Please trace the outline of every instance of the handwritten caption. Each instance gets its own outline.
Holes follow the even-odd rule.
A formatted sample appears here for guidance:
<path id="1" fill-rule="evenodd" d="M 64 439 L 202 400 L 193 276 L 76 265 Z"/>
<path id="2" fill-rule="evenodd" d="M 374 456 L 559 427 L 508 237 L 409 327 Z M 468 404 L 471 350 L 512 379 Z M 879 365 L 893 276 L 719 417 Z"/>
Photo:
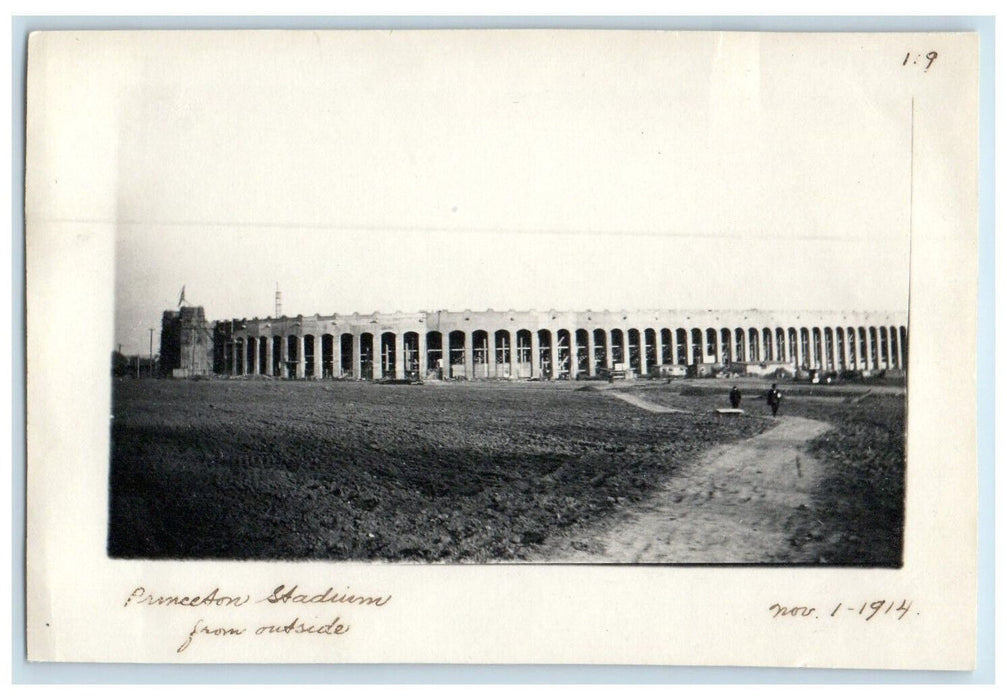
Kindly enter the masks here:
<path id="1" fill-rule="evenodd" d="M 196 618 L 182 638 L 175 653 L 181 654 L 190 648 L 197 639 L 208 638 L 251 637 L 265 637 L 305 635 L 321 639 L 338 637 L 351 632 L 351 623 L 344 617 L 348 608 L 382 608 L 391 601 L 392 595 L 362 595 L 346 590 L 338 591 L 332 586 L 322 592 L 301 592 L 298 585 L 288 586 L 281 583 L 268 594 L 259 598 L 247 593 L 234 594 L 221 592 L 219 587 L 200 595 L 157 594 L 140 585 L 133 589 L 125 599 L 123 607 L 138 610 L 146 608 L 178 608 L 209 611 L 230 610 L 250 606 L 291 611 L 285 615 L 276 614 L 275 619 L 263 619 L 259 625 L 245 626 L 223 624 L 207 615 Z M 333 613 L 333 605 L 338 612 Z"/>
<path id="2" fill-rule="evenodd" d="M 784 605 L 776 602 L 769 606 L 768 610 L 773 619 L 829 619 L 857 617 L 867 623 L 877 618 L 889 618 L 893 620 L 903 620 L 912 611 L 912 601 L 905 599 L 878 599 L 871 601 L 858 601 L 852 604 L 840 602 L 821 607 L 802 605 Z M 913 611 L 913 615 L 919 615 L 919 611 Z"/>

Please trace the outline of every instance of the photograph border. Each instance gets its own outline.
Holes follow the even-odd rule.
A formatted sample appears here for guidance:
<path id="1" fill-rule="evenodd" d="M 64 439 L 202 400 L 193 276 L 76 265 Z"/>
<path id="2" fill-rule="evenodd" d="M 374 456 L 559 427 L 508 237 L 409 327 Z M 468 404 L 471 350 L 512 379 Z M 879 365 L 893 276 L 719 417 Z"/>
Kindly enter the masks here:
<path id="1" fill-rule="evenodd" d="M 978 390 L 979 542 L 978 654 L 976 672 L 868 671 L 812 669 L 558 665 L 473 666 L 453 664 L 367 664 L 325 665 L 207 664 L 201 665 L 28 663 L 25 659 L 25 405 L 24 110 L 27 34 L 35 30 L 160 29 L 345 29 L 524 28 L 738 30 L 783 31 L 974 31 L 980 35 L 979 224 L 979 313 L 977 376 L 993 377 L 993 279 L 993 18 L 755 17 L 751 18 L 535 17 L 352 17 L 13 17 L 12 22 L 12 335 L 12 498 L 12 670 L 15 683 L 168 682 L 175 683 L 222 682 L 239 676 L 243 682 L 340 682 L 489 683 L 579 682 L 778 683 L 935 682 L 979 683 L 992 681 L 993 595 L 993 383 L 980 381 Z"/>

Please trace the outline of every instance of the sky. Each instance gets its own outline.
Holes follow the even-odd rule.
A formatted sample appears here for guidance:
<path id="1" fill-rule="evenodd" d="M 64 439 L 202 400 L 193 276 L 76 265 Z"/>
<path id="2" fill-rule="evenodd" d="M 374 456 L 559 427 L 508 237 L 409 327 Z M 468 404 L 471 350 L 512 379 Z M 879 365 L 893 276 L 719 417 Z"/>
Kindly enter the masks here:
<path id="1" fill-rule="evenodd" d="M 878 48 L 834 54 L 823 72 L 822 45 L 782 36 L 601 32 L 424 33 L 382 31 L 128 36 L 89 45 L 52 80 L 79 81 L 78 125 L 107 169 L 80 176 L 111 199 L 94 217 L 115 227 L 115 338 L 126 353 L 148 351 L 148 328 L 159 328 L 162 311 L 176 307 L 180 289 L 212 319 L 271 316 L 278 284 L 286 315 L 418 310 L 708 308 L 904 310 L 907 306 L 909 265 L 910 101 L 907 94 L 862 79 Z"/>

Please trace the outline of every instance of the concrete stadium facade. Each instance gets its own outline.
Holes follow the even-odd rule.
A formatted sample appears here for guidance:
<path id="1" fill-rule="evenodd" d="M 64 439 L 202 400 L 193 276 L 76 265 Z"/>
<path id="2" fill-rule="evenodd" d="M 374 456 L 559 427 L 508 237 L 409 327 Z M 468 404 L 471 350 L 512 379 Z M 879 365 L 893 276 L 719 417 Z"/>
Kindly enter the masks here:
<path id="1" fill-rule="evenodd" d="M 456 379 L 503 379 L 594 378 L 619 365 L 645 377 L 665 367 L 739 363 L 780 363 L 797 369 L 881 371 L 905 369 L 908 350 L 907 316 L 906 312 L 724 311 L 704 310 L 610 311 L 465 311 L 408 312 L 220 320 L 213 325 L 213 371 L 223 375 L 311 378 L 405 379 L 410 377 Z"/>

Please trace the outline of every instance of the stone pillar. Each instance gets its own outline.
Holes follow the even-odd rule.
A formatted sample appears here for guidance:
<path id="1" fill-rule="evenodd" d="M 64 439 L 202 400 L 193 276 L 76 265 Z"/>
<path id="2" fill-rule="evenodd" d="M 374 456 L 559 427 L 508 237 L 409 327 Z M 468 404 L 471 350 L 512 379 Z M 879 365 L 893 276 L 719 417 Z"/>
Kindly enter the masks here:
<path id="1" fill-rule="evenodd" d="M 894 360 L 893 366 L 897 368 L 904 368 L 904 363 L 901 354 L 901 339 L 900 339 L 898 330 L 896 327 L 896 333 L 892 334 L 890 332 L 890 351 Z"/>
<path id="2" fill-rule="evenodd" d="M 554 329 L 550 329 L 550 379 L 557 379 L 559 372 L 559 347 L 558 331 Z"/>
<path id="3" fill-rule="evenodd" d="M 421 332 L 418 333 L 418 353 L 419 375 L 421 380 L 426 380 L 428 369 L 428 355 L 426 341 L 427 340 L 425 327 Z"/>
<path id="4" fill-rule="evenodd" d="M 352 373 L 354 379 L 362 379 L 362 339 L 360 333 L 354 333 L 352 337 Z"/>
<path id="5" fill-rule="evenodd" d="M 231 375 L 235 377 L 238 373 L 238 359 L 239 353 L 237 340 L 232 337 L 231 352 L 231 357 L 232 361 L 231 368 Z"/>
<path id="6" fill-rule="evenodd" d="M 332 378 L 342 377 L 342 333 L 338 333 L 333 330 L 332 335 Z"/>
<path id="7" fill-rule="evenodd" d="M 531 372 L 532 378 L 539 378 L 541 374 L 540 369 L 540 360 L 539 356 L 540 352 L 538 330 L 539 329 L 535 328 L 531 330 Z"/>
<path id="8" fill-rule="evenodd" d="M 489 378 L 494 379 L 496 378 L 497 370 L 496 371 L 497 363 L 496 331 L 487 331 L 488 355 L 487 359 L 488 365 L 488 374 Z"/>
<path id="9" fill-rule="evenodd" d="M 509 350 L 509 362 L 510 378 L 513 379 L 517 377 L 517 366 L 516 331 L 509 329 L 507 331 L 507 343 Z"/>
<path id="10" fill-rule="evenodd" d="M 577 329 L 573 328 L 571 331 L 570 340 L 570 360 L 569 365 L 570 379 L 575 380 L 579 373 L 579 348 L 577 338 Z"/>
<path id="11" fill-rule="evenodd" d="M 660 328 L 655 329 L 655 359 L 657 367 L 663 366 L 663 347 L 662 332 Z"/>
<path id="12" fill-rule="evenodd" d="M 297 349 L 296 378 L 301 379 L 305 377 L 305 354 L 306 340 L 305 336 L 299 335 L 297 337 Z"/>
<path id="13" fill-rule="evenodd" d="M 280 376 L 283 378 L 288 378 L 289 342 L 289 338 L 285 333 L 281 338 Z"/>
<path id="14" fill-rule="evenodd" d="M 266 370 L 265 372 L 266 376 L 273 376 L 273 336 L 267 336 L 266 349 Z"/>
<path id="15" fill-rule="evenodd" d="M 406 378 L 405 357 L 405 337 L 403 333 L 394 333 L 395 343 L 395 378 L 401 380 Z"/>
<path id="16" fill-rule="evenodd" d="M 473 367 L 473 362 L 472 333 L 467 330 L 464 334 L 464 343 L 463 348 L 464 364 L 465 378 L 472 381 L 474 372 Z"/>
<path id="17" fill-rule="evenodd" d="M 588 366 L 588 377 L 595 377 L 595 350 L 594 333 L 593 329 L 589 329 L 587 338 Z"/>
<path id="18" fill-rule="evenodd" d="M 613 365 L 612 342 L 612 329 L 605 329 L 605 336 L 606 340 L 605 345 L 605 365 L 608 370 L 611 370 Z"/>
<path id="19" fill-rule="evenodd" d="M 623 328 L 622 331 L 622 352 L 623 362 L 626 368 L 630 368 L 631 366 L 629 352 L 629 342 L 627 329 Z"/>
<path id="20" fill-rule="evenodd" d="M 693 344 L 692 328 L 685 328 L 686 341 L 685 345 L 686 353 L 686 364 L 690 366 L 696 362 Z"/>
<path id="21" fill-rule="evenodd" d="M 646 347 L 647 347 L 646 336 L 646 329 L 642 329 L 639 334 L 640 376 L 646 376 L 648 372 L 648 367 Z"/>
<path id="22" fill-rule="evenodd" d="M 314 352 L 313 359 L 313 378 L 317 380 L 322 378 L 322 336 L 316 333 L 313 337 Z"/>
<path id="23" fill-rule="evenodd" d="M 835 371 L 839 371 L 839 362 L 838 347 L 836 329 L 832 327 L 831 332 L 831 342 L 832 362 L 831 369 Z"/>

